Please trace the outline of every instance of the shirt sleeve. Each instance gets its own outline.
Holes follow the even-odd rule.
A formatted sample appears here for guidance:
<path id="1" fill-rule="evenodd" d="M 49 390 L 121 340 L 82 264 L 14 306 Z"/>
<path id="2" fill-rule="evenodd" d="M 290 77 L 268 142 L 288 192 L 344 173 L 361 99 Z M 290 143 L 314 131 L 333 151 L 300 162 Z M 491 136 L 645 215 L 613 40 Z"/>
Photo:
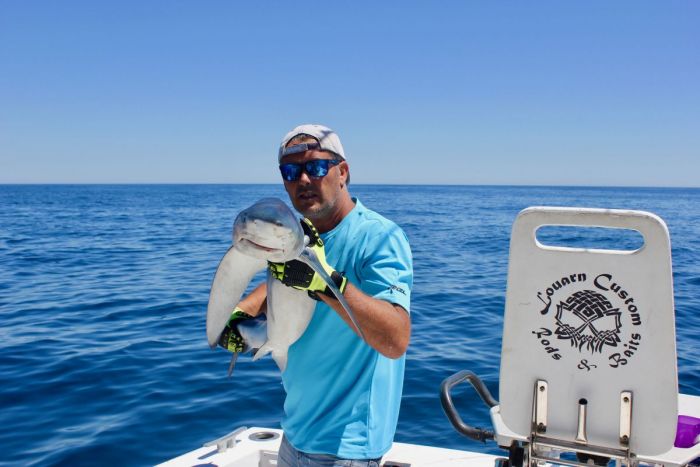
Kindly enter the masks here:
<path id="1" fill-rule="evenodd" d="M 375 298 L 399 305 L 410 313 L 410 298 L 413 281 L 413 273 L 412 256 L 408 240 L 403 230 L 394 224 L 388 226 L 378 223 L 370 234 L 358 275 L 361 279 L 360 288 L 369 295 Z"/>

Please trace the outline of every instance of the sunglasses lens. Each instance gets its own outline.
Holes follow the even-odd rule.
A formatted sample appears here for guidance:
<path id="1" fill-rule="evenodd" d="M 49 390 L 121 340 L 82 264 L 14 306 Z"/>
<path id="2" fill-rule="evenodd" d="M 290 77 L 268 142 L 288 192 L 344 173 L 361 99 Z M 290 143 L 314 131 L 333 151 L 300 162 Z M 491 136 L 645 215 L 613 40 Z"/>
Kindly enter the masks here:
<path id="1" fill-rule="evenodd" d="M 282 164 L 279 166 L 281 174 L 284 180 L 289 181 L 293 181 L 298 180 L 301 174 L 302 168 L 301 164 L 287 163 L 289 164 Z"/>
<path id="2" fill-rule="evenodd" d="M 328 174 L 329 160 L 314 160 L 306 163 L 305 165 L 305 169 L 309 176 L 318 178 L 319 177 L 323 177 Z"/>

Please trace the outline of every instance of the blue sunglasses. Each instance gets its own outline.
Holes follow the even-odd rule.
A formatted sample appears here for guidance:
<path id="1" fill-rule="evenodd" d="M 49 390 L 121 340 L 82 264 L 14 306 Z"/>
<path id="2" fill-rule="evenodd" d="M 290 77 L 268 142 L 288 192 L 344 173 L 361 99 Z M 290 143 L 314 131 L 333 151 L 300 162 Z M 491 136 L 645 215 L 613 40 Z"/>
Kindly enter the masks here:
<path id="1" fill-rule="evenodd" d="M 290 182 L 299 180 L 303 171 L 305 171 L 311 178 L 321 178 L 327 175 L 330 167 L 337 165 L 342 161 L 339 159 L 316 159 L 301 163 L 288 163 L 280 164 L 279 167 L 283 179 Z"/>

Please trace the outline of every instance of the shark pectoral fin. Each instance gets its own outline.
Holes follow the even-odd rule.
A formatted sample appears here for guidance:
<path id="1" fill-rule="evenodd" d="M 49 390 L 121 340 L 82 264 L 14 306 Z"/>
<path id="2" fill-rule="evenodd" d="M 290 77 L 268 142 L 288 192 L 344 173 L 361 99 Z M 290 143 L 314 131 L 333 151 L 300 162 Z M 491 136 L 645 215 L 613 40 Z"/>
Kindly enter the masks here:
<path id="1" fill-rule="evenodd" d="M 240 300 L 253 276 L 266 266 L 266 261 L 248 256 L 231 247 L 223 257 L 216 271 L 211 287 L 207 311 L 206 326 L 207 339 L 211 348 L 215 348 L 219 337 L 226 325 L 236 305 Z"/>
<path id="2" fill-rule="evenodd" d="M 357 321 L 349 305 L 333 281 L 329 276 L 321 265 L 315 252 L 307 246 L 299 257 L 300 260 L 307 264 L 320 276 L 330 289 L 345 311 L 362 339 L 366 341 L 364 334 Z"/>

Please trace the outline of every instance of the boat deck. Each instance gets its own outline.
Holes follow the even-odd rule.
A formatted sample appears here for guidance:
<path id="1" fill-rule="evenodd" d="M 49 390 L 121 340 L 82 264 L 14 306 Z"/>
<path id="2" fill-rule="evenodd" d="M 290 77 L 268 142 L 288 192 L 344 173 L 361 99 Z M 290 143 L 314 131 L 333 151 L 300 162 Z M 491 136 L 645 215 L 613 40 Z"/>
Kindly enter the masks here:
<path id="1" fill-rule="evenodd" d="M 240 432 L 235 438 L 236 445 L 219 453 L 216 445 L 200 448 L 159 465 L 163 467 L 179 467 L 205 465 L 215 465 L 221 467 L 257 467 L 276 466 L 277 452 L 279 448 L 282 434 L 282 430 L 254 427 Z M 497 456 L 474 452 L 402 443 L 396 442 L 383 458 L 382 466 L 386 467 L 455 466 L 484 467 L 492 467 Z"/>

